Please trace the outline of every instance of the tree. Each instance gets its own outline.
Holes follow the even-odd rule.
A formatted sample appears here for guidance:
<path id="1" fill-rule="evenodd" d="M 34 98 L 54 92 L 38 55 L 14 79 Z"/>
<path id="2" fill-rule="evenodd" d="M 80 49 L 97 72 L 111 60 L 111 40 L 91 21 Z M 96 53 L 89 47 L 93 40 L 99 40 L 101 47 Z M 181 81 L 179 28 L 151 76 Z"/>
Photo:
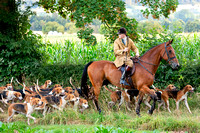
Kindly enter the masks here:
<path id="1" fill-rule="evenodd" d="M 139 23 L 138 27 L 138 31 L 143 34 L 144 33 L 150 34 L 151 33 L 157 33 L 158 34 L 162 32 L 163 30 L 163 28 L 158 21 L 146 21 Z"/>
<path id="2" fill-rule="evenodd" d="M 171 24 L 171 21 L 167 19 L 164 19 L 161 24 L 166 28 L 164 29 L 169 29 L 169 25 Z"/>
<path id="3" fill-rule="evenodd" d="M 66 31 L 70 34 L 74 33 L 72 32 L 77 32 L 78 30 L 75 25 L 75 23 L 66 23 L 65 25 Z"/>
<path id="4" fill-rule="evenodd" d="M 61 26 L 59 23 L 55 22 L 48 22 L 48 24 L 47 22 L 43 28 L 42 27 L 42 31 L 45 35 L 46 34 L 50 31 L 57 31 L 58 27 Z M 63 28 L 64 28 L 64 27 L 63 26 Z M 63 30 L 63 32 L 64 32 L 64 31 Z"/>
<path id="5" fill-rule="evenodd" d="M 86 40 L 87 43 L 89 43 L 93 44 L 95 42 L 95 38 L 92 34 L 93 30 L 89 27 L 89 23 L 90 25 L 94 19 L 99 19 L 102 23 L 106 25 L 109 32 L 109 34 L 106 34 L 106 38 L 107 37 L 111 40 L 112 40 L 116 39 L 117 35 L 117 31 L 120 27 L 124 27 L 127 29 L 129 37 L 134 40 L 137 40 L 138 35 L 136 30 L 137 26 L 137 22 L 135 19 L 131 19 L 127 17 L 125 10 L 125 4 L 126 3 L 121 0 L 108 0 L 104 1 L 100 0 L 80 1 L 74 0 L 59 0 L 55 1 L 43 0 L 39 0 L 39 5 L 43 7 L 47 12 L 55 12 L 57 11 L 61 16 L 65 18 L 68 16 L 72 22 L 76 22 L 76 27 L 82 29 L 77 33 L 79 34 L 81 38 Z M 146 1 L 148 0 L 140 0 L 142 1 L 137 0 L 144 6 L 150 7 L 141 12 L 147 17 L 151 14 L 152 14 L 153 18 L 159 18 L 161 14 L 162 16 L 163 14 L 166 18 L 171 12 L 171 11 L 175 11 L 176 8 L 178 4 L 177 0 L 163 1 L 152 0 Z M 80 35 L 81 34 L 86 34 L 84 35 Z"/>
<path id="6" fill-rule="evenodd" d="M 172 26 L 171 30 L 175 33 L 182 33 L 184 31 L 185 23 L 183 20 L 178 20 L 173 22 L 172 21 Z"/>
<path id="7" fill-rule="evenodd" d="M 190 20 L 186 23 L 185 28 L 185 32 L 200 32 L 200 20 L 196 19 L 198 20 L 190 21 Z"/>
<path id="8" fill-rule="evenodd" d="M 64 26 L 61 25 L 57 27 L 57 31 L 62 33 L 63 35 L 64 33 Z"/>
<path id="9" fill-rule="evenodd" d="M 194 20 L 195 17 L 193 13 L 186 9 L 182 9 L 184 10 L 180 10 L 179 12 L 176 12 L 174 16 L 175 16 L 175 18 L 183 20 L 185 23 L 189 20 Z"/>

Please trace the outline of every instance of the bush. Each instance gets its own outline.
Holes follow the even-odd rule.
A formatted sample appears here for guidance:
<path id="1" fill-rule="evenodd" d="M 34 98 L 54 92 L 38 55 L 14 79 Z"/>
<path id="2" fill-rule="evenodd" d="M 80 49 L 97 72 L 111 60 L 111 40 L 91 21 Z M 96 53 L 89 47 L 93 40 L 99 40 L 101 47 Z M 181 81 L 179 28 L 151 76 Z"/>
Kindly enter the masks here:
<path id="1" fill-rule="evenodd" d="M 36 68 L 42 64 L 42 60 L 45 55 L 42 50 L 41 52 L 39 49 L 42 45 L 42 44 L 39 39 L 41 39 L 32 33 L 30 30 L 25 36 L 24 34 L 24 39 L 22 40 L 16 41 L 5 36 L 1 34 L 0 35 L 0 46 L 5 46 L 5 48 L 0 52 L 1 62 L 0 60 L 0 65 L 1 77 L 5 77 L 4 78 L 3 80 L 7 80 L 12 78 L 10 77 L 16 77 L 20 79 L 21 79 L 23 75 L 29 75 L 32 70 L 33 72 L 33 68 Z"/>

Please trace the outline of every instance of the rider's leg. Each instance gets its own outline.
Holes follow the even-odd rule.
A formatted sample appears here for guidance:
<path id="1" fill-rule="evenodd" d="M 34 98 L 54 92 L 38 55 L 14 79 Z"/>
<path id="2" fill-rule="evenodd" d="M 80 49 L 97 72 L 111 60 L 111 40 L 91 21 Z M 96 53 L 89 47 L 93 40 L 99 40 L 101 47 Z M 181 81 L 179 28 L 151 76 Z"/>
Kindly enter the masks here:
<path id="1" fill-rule="evenodd" d="M 125 70 L 123 72 L 120 80 L 120 84 L 126 85 L 130 85 L 126 82 L 125 78 L 126 79 L 127 72 L 128 74 L 132 69 L 132 67 L 128 66 L 126 66 Z"/>

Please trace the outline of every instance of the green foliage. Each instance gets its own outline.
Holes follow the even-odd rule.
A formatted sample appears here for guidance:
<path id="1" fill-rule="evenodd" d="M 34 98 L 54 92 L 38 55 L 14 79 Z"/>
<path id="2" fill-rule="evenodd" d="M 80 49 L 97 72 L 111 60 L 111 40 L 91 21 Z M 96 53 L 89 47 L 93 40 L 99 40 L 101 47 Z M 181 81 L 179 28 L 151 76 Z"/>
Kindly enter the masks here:
<path id="1" fill-rule="evenodd" d="M 29 16 L 29 18 L 31 25 L 30 29 L 36 31 L 42 31 L 42 27 L 46 24 L 44 23 L 51 22 L 56 22 L 63 26 L 65 26 L 65 24 L 70 22 L 70 20 L 68 18 L 66 19 L 63 18 L 56 13 L 51 14 L 53 15 L 42 15 L 44 16 L 33 15 Z"/>
<path id="2" fill-rule="evenodd" d="M 64 62 L 66 63 L 62 65 L 62 64 L 44 65 L 41 66 L 36 68 L 37 69 L 32 69 L 31 74 L 26 76 L 27 81 L 26 82 L 31 85 L 32 82 L 36 82 L 38 78 L 40 84 L 42 84 L 48 79 L 50 79 L 52 82 L 60 84 L 64 86 L 70 86 L 69 81 L 70 77 L 71 77 L 76 81 L 76 85 L 80 85 L 81 78 L 83 69 L 84 69 L 84 65 L 71 65 L 67 63 L 69 62 Z"/>
<path id="3" fill-rule="evenodd" d="M 42 51 L 39 51 L 39 47 L 43 46 L 42 45 L 39 40 L 39 38 L 30 31 L 23 35 L 23 40 L 16 41 L 7 37 L 3 36 L 5 35 L 0 34 L 0 46 L 5 46 L 5 48 L 1 50 L 0 55 L 0 61 L 1 59 L 0 65 L 1 67 L 0 68 L 2 80 L 7 80 L 11 78 L 12 77 L 16 77 L 21 78 L 21 76 L 25 75 L 29 75 L 32 69 L 37 67 L 40 66 L 41 61 L 45 55 Z"/>
<path id="4" fill-rule="evenodd" d="M 155 0 L 140 0 L 142 1 L 138 1 L 144 6 L 150 7 L 145 9 L 146 10 L 142 10 L 142 12 L 147 19 L 149 15 L 152 14 L 152 16 L 154 19 L 158 19 L 162 14 L 164 17 L 168 17 L 168 15 L 172 12 L 170 11 L 174 12 L 176 9 L 178 5 L 178 1 L 176 0 L 161 1 Z"/>
<path id="5" fill-rule="evenodd" d="M 106 29 L 106 25 L 105 24 L 101 24 L 100 29 L 99 30 L 100 34 L 108 34 L 108 31 Z"/>
<path id="6" fill-rule="evenodd" d="M 164 19 L 161 24 L 163 24 L 161 25 L 165 27 L 165 29 L 169 29 L 170 23 L 171 25 L 171 21 L 167 19 Z"/>
<path id="7" fill-rule="evenodd" d="M 93 34 L 92 36 L 93 29 L 89 27 L 83 30 L 84 29 L 82 29 L 77 32 L 77 36 L 81 39 L 84 39 L 84 43 L 88 44 L 89 45 L 95 45 L 97 43 L 96 38 Z"/>

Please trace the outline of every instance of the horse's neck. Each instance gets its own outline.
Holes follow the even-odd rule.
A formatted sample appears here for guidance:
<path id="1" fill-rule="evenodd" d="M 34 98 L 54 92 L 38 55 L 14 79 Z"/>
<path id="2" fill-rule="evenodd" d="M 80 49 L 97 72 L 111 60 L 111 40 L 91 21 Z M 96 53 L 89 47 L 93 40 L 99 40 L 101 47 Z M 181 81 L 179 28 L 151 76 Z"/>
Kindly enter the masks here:
<path id="1" fill-rule="evenodd" d="M 162 45 L 163 44 L 159 45 L 153 48 L 144 54 L 141 58 L 141 60 L 142 60 L 149 63 L 153 64 L 155 65 L 152 65 L 145 63 L 141 61 L 142 65 L 148 69 L 153 75 L 155 74 L 157 70 L 161 60 L 161 58 L 160 54 L 162 50 Z"/>

